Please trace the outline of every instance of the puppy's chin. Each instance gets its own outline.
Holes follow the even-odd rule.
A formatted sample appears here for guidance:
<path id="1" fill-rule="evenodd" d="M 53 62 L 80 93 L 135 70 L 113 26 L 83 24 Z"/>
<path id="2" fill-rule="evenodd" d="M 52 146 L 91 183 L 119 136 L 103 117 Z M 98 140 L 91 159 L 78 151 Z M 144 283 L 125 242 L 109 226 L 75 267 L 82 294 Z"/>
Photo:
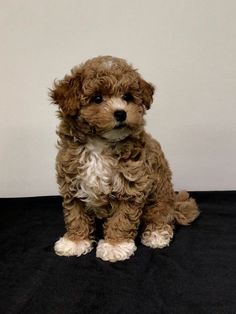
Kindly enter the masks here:
<path id="1" fill-rule="evenodd" d="M 129 136 L 132 132 L 130 128 L 123 126 L 125 127 L 116 127 L 112 129 L 101 134 L 101 136 L 109 141 L 114 142 L 120 141 L 124 139 Z"/>

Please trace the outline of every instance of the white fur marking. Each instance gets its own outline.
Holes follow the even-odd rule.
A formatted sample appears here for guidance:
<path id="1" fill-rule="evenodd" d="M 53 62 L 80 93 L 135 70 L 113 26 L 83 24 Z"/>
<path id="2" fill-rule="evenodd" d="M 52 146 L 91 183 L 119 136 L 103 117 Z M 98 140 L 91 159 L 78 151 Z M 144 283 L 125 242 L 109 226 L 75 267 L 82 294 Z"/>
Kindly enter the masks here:
<path id="1" fill-rule="evenodd" d="M 76 242 L 70 240 L 64 237 L 62 237 L 55 243 L 54 247 L 55 253 L 60 256 L 80 256 L 80 255 L 89 253 L 92 249 L 93 248 L 92 245 L 91 241 L 87 240 L 83 240 Z"/>
<path id="2" fill-rule="evenodd" d="M 90 205 L 95 205 L 97 201 L 99 201 L 101 195 L 107 195 L 111 192 L 112 186 L 112 182 L 114 178 L 112 168 L 114 169 L 115 164 L 114 160 L 103 155 L 102 151 L 106 149 L 102 140 L 95 140 L 90 142 L 86 146 L 86 151 L 84 151 L 88 154 L 83 157 L 84 163 L 81 169 L 80 175 L 78 177 L 78 191 L 75 196 L 79 198 L 86 202 Z"/>
<path id="3" fill-rule="evenodd" d="M 109 243 L 104 240 L 100 240 L 97 247 L 96 256 L 101 259 L 105 261 L 115 262 L 118 261 L 122 261 L 128 259 L 133 255 L 136 250 L 137 249 L 133 240 L 129 242 L 123 242 L 113 245 Z"/>
<path id="4" fill-rule="evenodd" d="M 142 236 L 141 242 L 146 246 L 148 246 L 152 248 L 163 248 L 167 246 L 169 246 L 170 240 L 172 239 L 172 235 L 170 234 L 166 231 L 154 231 L 149 234 L 145 234 L 145 231 L 144 234 Z"/>

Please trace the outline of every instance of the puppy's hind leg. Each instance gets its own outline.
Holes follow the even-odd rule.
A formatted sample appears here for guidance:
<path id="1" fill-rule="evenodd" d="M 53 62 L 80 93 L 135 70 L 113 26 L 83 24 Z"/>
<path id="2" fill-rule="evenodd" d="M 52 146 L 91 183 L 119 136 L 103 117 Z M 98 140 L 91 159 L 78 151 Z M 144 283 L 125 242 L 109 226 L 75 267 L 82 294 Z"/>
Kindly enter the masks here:
<path id="1" fill-rule="evenodd" d="M 169 245 L 170 242 L 173 237 L 173 228 L 174 228 L 173 224 L 174 218 L 173 216 L 174 204 L 165 202 L 160 202 L 156 204 L 145 208 L 144 210 L 144 214 L 142 218 L 144 226 L 144 230 L 142 234 L 141 241 L 143 245 L 153 248 L 163 248 Z"/>
<path id="2" fill-rule="evenodd" d="M 64 210 L 64 216 L 67 232 L 55 243 L 54 248 L 56 254 L 60 256 L 78 256 L 89 253 L 92 250 L 93 246 L 92 247 L 93 239 L 92 234 L 94 230 L 94 218 L 87 215 L 84 210 L 84 206 L 82 202 L 77 199 L 71 199 L 63 202 Z"/>

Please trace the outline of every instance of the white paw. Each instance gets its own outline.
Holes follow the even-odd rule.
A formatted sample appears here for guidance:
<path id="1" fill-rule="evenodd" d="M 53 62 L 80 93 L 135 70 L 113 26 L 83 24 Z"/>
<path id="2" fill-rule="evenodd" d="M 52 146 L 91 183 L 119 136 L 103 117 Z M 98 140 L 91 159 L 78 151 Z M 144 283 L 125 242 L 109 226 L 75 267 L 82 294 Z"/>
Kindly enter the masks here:
<path id="1" fill-rule="evenodd" d="M 133 255 L 136 250 L 137 249 L 133 240 L 131 240 L 128 242 L 123 242 L 112 245 L 104 240 L 100 240 L 97 247 L 96 256 L 101 259 L 105 261 L 115 262 L 118 261 L 122 261 L 128 259 L 132 255 Z"/>
<path id="2" fill-rule="evenodd" d="M 148 246 L 152 248 L 163 248 L 169 245 L 171 238 L 172 240 L 173 234 L 166 231 L 153 231 L 149 233 L 144 233 L 142 236 L 141 242 L 146 246 Z"/>
<path id="3" fill-rule="evenodd" d="M 89 253 L 92 249 L 93 248 L 92 243 L 91 241 L 87 240 L 81 240 L 77 242 L 72 241 L 64 237 L 62 237 L 55 243 L 54 247 L 55 253 L 60 256 L 80 256 L 80 255 Z"/>

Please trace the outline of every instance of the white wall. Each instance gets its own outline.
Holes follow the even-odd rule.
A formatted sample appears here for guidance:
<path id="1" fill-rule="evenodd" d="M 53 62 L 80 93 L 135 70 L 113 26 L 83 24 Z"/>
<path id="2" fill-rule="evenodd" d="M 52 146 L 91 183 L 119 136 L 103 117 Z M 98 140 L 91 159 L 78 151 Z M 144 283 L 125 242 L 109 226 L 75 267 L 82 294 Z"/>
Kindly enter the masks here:
<path id="1" fill-rule="evenodd" d="M 152 109 L 147 116 L 148 130 L 161 142 L 174 174 L 175 189 L 202 190 L 219 190 L 236 189 L 236 138 L 236 0 L 197 0 L 101 0 L 97 1 L 87 0 L 9 0 L 0 2 L 0 74 L 1 98 L 0 113 L 0 197 L 46 195 L 57 194 L 54 166 L 56 137 L 55 130 L 57 123 L 54 106 L 49 105 L 47 90 L 52 84 L 54 78 L 60 78 L 75 65 L 93 56 L 108 54 L 126 58 L 138 68 L 145 78 L 159 87 Z"/>

